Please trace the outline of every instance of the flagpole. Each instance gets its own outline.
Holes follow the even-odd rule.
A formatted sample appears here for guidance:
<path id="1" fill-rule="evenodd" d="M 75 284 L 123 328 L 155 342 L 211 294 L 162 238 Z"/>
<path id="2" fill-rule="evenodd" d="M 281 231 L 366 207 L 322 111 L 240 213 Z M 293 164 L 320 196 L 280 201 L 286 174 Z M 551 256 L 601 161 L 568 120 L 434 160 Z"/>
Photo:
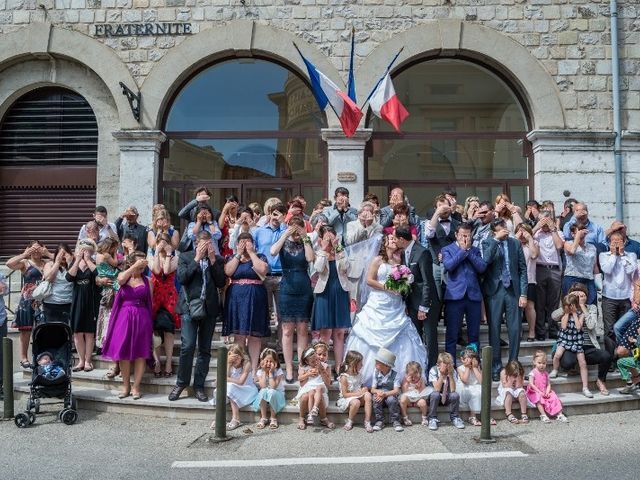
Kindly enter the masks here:
<path id="1" fill-rule="evenodd" d="M 404 49 L 403 45 L 398 52 L 393 58 L 386 69 L 384 73 L 378 81 L 374 86 L 370 93 L 364 102 L 361 108 L 362 111 L 364 111 L 364 108 L 367 103 L 376 90 L 379 85 L 390 70 L 400 54 Z"/>
<path id="2" fill-rule="evenodd" d="M 305 58 L 299 48 L 295 42 L 292 42 L 295 48 L 305 64 L 305 67 L 309 70 L 306 59 Z M 328 104 L 332 109 L 337 117 L 339 117 L 339 116 L 337 112 L 331 103 L 332 102 L 328 102 Z M 311 75 L 309 71 L 308 73 L 311 78 Z M 322 108 L 319 109 L 322 111 Z M 321 107 L 320 105 L 317 106 Z"/>
<path id="3" fill-rule="evenodd" d="M 351 37 L 351 41 L 350 64 L 349 69 L 347 90 L 347 94 L 355 104 L 357 102 L 356 95 L 355 85 L 354 70 L 354 61 L 355 39 L 355 28 L 356 27 L 352 26 Z"/>

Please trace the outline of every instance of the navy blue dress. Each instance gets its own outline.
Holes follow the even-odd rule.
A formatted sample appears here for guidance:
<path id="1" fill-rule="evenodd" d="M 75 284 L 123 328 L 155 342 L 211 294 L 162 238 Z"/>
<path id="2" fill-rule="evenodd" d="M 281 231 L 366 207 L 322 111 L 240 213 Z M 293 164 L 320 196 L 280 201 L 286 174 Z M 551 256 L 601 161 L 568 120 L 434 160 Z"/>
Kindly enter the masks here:
<path id="1" fill-rule="evenodd" d="M 338 275 L 336 261 L 329 261 L 329 277 L 324 291 L 316 294 L 312 320 L 312 330 L 347 328 L 351 328 L 350 306 L 349 293 L 342 288 Z"/>
<path id="2" fill-rule="evenodd" d="M 286 240 L 284 245 L 279 254 L 283 272 L 279 292 L 279 317 L 282 322 L 306 322 L 310 320 L 313 303 L 313 291 L 308 273 L 308 263 L 305 257 L 304 243 Z"/>
<path id="3" fill-rule="evenodd" d="M 234 280 L 246 280 L 261 281 L 252 267 L 252 261 L 244 263 L 240 262 L 237 269 L 231 277 L 232 282 L 227 289 L 224 308 L 223 336 L 234 335 L 261 337 L 267 337 L 271 335 L 269 324 L 267 297 L 267 291 L 262 283 L 234 284 Z M 258 254 L 259 258 L 266 262 L 266 256 Z"/>

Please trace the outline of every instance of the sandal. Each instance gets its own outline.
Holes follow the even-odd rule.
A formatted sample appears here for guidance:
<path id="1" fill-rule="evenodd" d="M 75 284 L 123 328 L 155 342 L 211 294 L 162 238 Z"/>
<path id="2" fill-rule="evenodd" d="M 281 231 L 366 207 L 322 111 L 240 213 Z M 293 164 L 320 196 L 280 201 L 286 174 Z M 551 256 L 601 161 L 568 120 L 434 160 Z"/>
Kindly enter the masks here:
<path id="1" fill-rule="evenodd" d="M 320 423 L 321 425 L 326 427 L 330 429 L 334 429 L 335 428 L 335 424 L 332 422 L 326 417 L 322 419 L 321 418 Z"/>
<path id="2" fill-rule="evenodd" d="M 106 378 L 108 379 L 112 379 L 116 377 L 120 374 L 120 369 L 116 364 L 109 369 L 105 375 Z"/>
<path id="3" fill-rule="evenodd" d="M 269 426 L 270 430 L 274 430 L 278 429 L 279 425 L 277 419 L 275 418 L 271 418 L 269 424 Z"/>
<path id="4" fill-rule="evenodd" d="M 412 426 L 413 424 L 409 418 L 410 417 L 406 416 L 402 418 L 402 424 L 405 426 Z"/>
<path id="5" fill-rule="evenodd" d="M 243 425 L 238 419 L 233 418 L 230 422 L 228 422 L 226 426 L 227 430 L 233 430 Z"/>
<path id="6" fill-rule="evenodd" d="M 514 424 L 518 424 L 519 422 L 519 420 L 512 414 L 514 413 L 510 413 L 507 415 L 507 419 L 510 423 Z"/>
<path id="7" fill-rule="evenodd" d="M 528 424 L 530 420 L 529 419 L 528 415 L 522 413 L 520 423 L 524 424 Z"/>
<path id="8" fill-rule="evenodd" d="M 164 372 L 164 377 L 168 378 L 174 375 L 174 373 L 171 369 L 171 371 L 168 371 Z"/>
<path id="9" fill-rule="evenodd" d="M 347 419 L 343 428 L 344 430 L 349 431 L 353 429 L 353 422 L 351 419 Z"/>
<path id="10" fill-rule="evenodd" d="M 364 423 L 364 427 L 367 433 L 373 433 L 374 430 L 372 425 L 370 421 L 365 421 Z"/>
<path id="11" fill-rule="evenodd" d="M 31 363 L 27 360 L 22 360 L 24 361 L 19 362 L 20 366 L 24 369 L 31 369 L 32 367 Z M 77 370 L 72 370 L 75 371 Z"/>
<path id="12" fill-rule="evenodd" d="M 544 423 L 551 423 L 551 421 L 547 415 L 542 414 L 541 416 L 540 414 L 540 420 Z"/>
<path id="13" fill-rule="evenodd" d="M 85 364 L 84 368 L 84 372 L 90 372 L 94 370 L 94 367 L 92 363 L 87 363 L 89 364 Z"/>
<path id="14" fill-rule="evenodd" d="M 309 416 L 312 417 L 317 417 L 319 414 L 319 408 L 316 406 L 314 406 L 309 413 Z"/>
<path id="15" fill-rule="evenodd" d="M 470 425 L 475 426 L 481 426 L 481 422 L 474 416 L 470 417 L 469 416 L 468 422 Z"/>
<path id="16" fill-rule="evenodd" d="M 308 413 L 306 420 L 306 424 L 309 425 L 314 425 L 315 421 L 314 422 L 314 417 L 309 414 Z"/>
<path id="17" fill-rule="evenodd" d="M 490 418 L 490 425 L 494 426 L 498 424 L 497 423 L 495 419 L 494 418 Z"/>
<path id="18" fill-rule="evenodd" d="M 300 417 L 297 425 L 297 429 L 300 430 L 304 430 L 308 427 L 307 426 L 303 417 Z"/>
<path id="19" fill-rule="evenodd" d="M 79 372 L 84 370 L 85 366 L 83 365 L 78 365 L 72 368 L 72 372 Z M 24 366 L 23 368 L 25 368 Z M 27 366 L 26 368 L 28 368 Z"/>
<path id="20" fill-rule="evenodd" d="M 606 387 L 606 386 L 599 378 L 596 382 L 596 384 L 598 388 L 601 395 L 605 396 L 609 396 L 611 394 L 610 393 Z"/>
<path id="21" fill-rule="evenodd" d="M 256 428 L 261 430 L 265 428 L 269 422 L 270 421 L 266 418 L 261 418 L 257 424 L 256 423 Z"/>

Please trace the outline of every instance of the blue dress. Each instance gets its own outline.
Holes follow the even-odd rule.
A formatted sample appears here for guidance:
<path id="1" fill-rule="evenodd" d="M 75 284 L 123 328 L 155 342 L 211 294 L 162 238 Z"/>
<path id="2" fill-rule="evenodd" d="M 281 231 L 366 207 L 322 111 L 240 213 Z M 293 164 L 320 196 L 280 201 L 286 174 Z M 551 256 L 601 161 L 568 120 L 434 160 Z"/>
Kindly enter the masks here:
<path id="1" fill-rule="evenodd" d="M 37 268 L 30 264 L 23 274 L 23 285 L 19 303 L 15 318 L 15 323 L 17 328 L 22 331 L 31 330 L 34 324 L 36 312 L 33 307 L 34 301 L 32 297 L 32 293 L 39 281 L 42 280 L 42 272 Z"/>
<path id="2" fill-rule="evenodd" d="M 226 291 L 224 310 L 223 336 L 234 335 L 261 337 L 267 337 L 271 335 L 269 324 L 267 297 L 267 291 L 262 283 L 237 284 L 232 281 L 243 280 L 261 281 L 252 267 L 252 262 L 240 262 L 234 274 L 230 277 L 232 282 Z M 258 254 L 259 258 L 266 262 L 266 256 Z"/>
<path id="3" fill-rule="evenodd" d="M 282 322 L 298 322 L 309 321 L 313 304 L 313 291 L 308 273 L 308 263 L 305 257 L 304 243 L 287 240 L 284 245 L 279 254 L 281 262 L 283 275 L 280 283 L 279 296 L 279 317 Z"/>
<path id="4" fill-rule="evenodd" d="M 339 278 L 335 261 L 329 261 L 329 275 L 326 286 L 323 292 L 316 294 L 312 320 L 312 330 L 347 328 L 351 328 L 350 306 L 349 293 L 342 288 Z"/>

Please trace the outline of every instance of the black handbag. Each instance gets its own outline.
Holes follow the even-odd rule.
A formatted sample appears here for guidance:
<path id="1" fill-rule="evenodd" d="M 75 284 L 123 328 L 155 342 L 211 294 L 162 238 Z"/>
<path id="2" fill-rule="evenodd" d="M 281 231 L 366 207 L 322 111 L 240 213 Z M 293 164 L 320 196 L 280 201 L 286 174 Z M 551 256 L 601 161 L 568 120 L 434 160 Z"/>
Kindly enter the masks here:
<path id="1" fill-rule="evenodd" d="M 199 298 L 197 298 L 188 301 L 189 314 L 192 320 L 201 320 L 207 317 L 205 301 Z"/>

